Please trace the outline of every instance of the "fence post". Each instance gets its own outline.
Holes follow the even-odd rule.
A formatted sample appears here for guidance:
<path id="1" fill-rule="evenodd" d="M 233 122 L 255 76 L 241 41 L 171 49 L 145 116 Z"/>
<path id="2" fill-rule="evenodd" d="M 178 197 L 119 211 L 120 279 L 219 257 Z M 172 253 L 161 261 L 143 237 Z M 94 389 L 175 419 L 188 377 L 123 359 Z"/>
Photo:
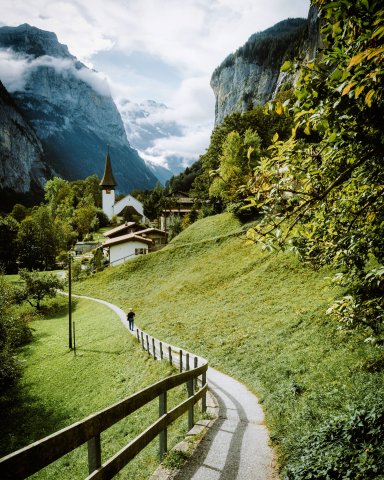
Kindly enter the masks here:
<path id="1" fill-rule="evenodd" d="M 197 390 L 198 386 L 198 377 L 196 376 L 194 380 L 194 389 Z M 194 368 L 195 370 L 198 366 L 198 359 L 195 355 L 194 360 Z"/>
<path id="2" fill-rule="evenodd" d="M 162 342 L 159 343 L 160 355 L 160 359 L 163 360 L 163 353 Z"/>
<path id="3" fill-rule="evenodd" d="M 167 428 L 166 428 L 160 432 L 159 437 L 159 452 L 160 460 L 162 460 L 164 456 L 167 451 Z M 160 417 L 167 413 L 167 392 L 166 390 L 160 394 L 159 397 L 159 417 Z"/>
<path id="4" fill-rule="evenodd" d="M 190 430 L 193 428 L 194 424 L 194 405 L 191 405 L 188 410 L 188 430 Z M 194 380 L 192 379 L 187 382 L 187 387 L 188 397 L 192 397 L 194 395 L 193 386 Z"/>
<path id="5" fill-rule="evenodd" d="M 137 335 L 137 339 L 140 344 L 140 342 L 139 329 L 136 328 Z"/>
<path id="6" fill-rule="evenodd" d="M 172 364 L 172 351 L 171 346 L 168 346 L 168 352 L 169 362 L 171 366 Z"/>
<path id="7" fill-rule="evenodd" d="M 100 435 L 96 435 L 96 436 L 87 441 L 88 447 L 88 468 L 89 474 L 98 469 L 101 465 L 101 448 Z"/>
<path id="8" fill-rule="evenodd" d="M 182 354 L 182 350 L 180 350 L 179 353 L 179 371 L 182 372 L 183 370 L 183 363 Z"/>
<path id="9" fill-rule="evenodd" d="M 143 350 L 145 350 L 144 337 L 142 330 L 141 333 L 141 338 L 142 346 Z"/>
<path id="10" fill-rule="evenodd" d="M 148 354 L 150 354 L 149 342 L 149 338 L 147 334 L 146 336 L 146 340 L 147 350 Z"/>
<path id="11" fill-rule="evenodd" d="M 156 361 L 156 357 L 155 344 L 155 340 L 152 336 L 152 345 L 153 353 L 153 357 Z"/>
<path id="12" fill-rule="evenodd" d="M 204 394 L 202 398 L 202 413 L 205 414 L 206 412 L 206 394 Z M 206 373 L 205 371 L 202 375 L 202 385 L 203 387 L 206 383 Z"/>
<path id="13" fill-rule="evenodd" d="M 189 355 L 189 353 L 186 353 L 186 369 L 187 371 L 190 370 Z"/>

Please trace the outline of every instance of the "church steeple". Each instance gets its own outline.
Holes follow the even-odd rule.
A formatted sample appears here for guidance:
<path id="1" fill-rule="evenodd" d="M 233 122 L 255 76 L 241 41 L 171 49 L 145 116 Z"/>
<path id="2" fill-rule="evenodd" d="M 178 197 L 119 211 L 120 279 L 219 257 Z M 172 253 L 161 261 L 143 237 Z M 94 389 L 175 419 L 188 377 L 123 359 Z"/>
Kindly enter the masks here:
<path id="1" fill-rule="evenodd" d="M 116 180 L 114 178 L 112 170 L 110 157 L 109 150 L 109 144 L 108 147 L 105 166 L 104 173 L 103 177 L 99 185 L 104 189 L 114 189 L 115 186 L 117 186 Z"/>
<path id="2" fill-rule="evenodd" d="M 111 220 L 114 214 L 115 194 L 115 186 L 117 186 L 116 180 L 114 178 L 112 171 L 110 156 L 109 151 L 109 145 L 108 147 L 105 166 L 103 178 L 99 184 L 102 190 L 102 208 L 104 212 L 108 217 Z"/>

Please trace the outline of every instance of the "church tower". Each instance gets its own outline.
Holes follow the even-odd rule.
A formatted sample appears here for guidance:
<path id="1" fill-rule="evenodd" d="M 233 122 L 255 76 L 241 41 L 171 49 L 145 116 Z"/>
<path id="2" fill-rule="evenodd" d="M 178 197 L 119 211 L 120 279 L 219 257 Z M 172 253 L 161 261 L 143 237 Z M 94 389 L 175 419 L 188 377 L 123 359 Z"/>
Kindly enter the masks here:
<path id="1" fill-rule="evenodd" d="M 111 220 L 114 214 L 115 194 L 115 188 L 117 184 L 114 178 L 112 171 L 110 156 L 109 151 L 109 145 L 108 147 L 105 166 L 103 178 L 99 184 L 102 190 L 102 208 L 104 212 L 108 217 Z"/>

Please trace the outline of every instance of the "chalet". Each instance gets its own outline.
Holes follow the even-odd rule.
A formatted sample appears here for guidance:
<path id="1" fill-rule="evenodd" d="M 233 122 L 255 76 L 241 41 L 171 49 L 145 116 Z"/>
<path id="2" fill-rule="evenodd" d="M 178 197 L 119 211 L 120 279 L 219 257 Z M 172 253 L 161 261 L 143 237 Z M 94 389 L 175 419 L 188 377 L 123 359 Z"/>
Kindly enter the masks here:
<path id="1" fill-rule="evenodd" d="M 166 230 L 169 223 L 170 217 L 175 216 L 182 218 L 187 215 L 191 212 L 195 201 L 184 192 L 174 192 L 166 198 L 166 205 L 163 211 L 160 219 L 160 223 L 161 229 Z"/>
<path id="2" fill-rule="evenodd" d="M 125 223 L 107 231 L 102 234 L 107 238 L 114 238 L 136 232 L 141 231 L 145 228 L 144 227 L 135 222 L 125 222 Z"/>
<path id="3" fill-rule="evenodd" d="M 107 239 L 103 244 L 103 248 L 108 250 L 108 257 L 110 265 L 114 266 L 125 262 L 136 257 L 138 255 L 148 254 L 149 250 L 149 246 L 153 244 L 152 240 L 149 238 L 145 238 L 140 236 L 135 233 L 129 233 L 129 234 Z"/>
<path id="4" fill-rule="evenodd" d="M 156 228 L 144 228 L 135 222 L 126 222 L 126 223 L 108 231 L 103 234 L 106 238 L 102 248 L 107 251 L 107 255 L 109 259 L 110 264 L 115 265 L 122 263 L 133 258 L 137 255 L 149 253 L 163 248 L 167 242 L 167 233 Z"/>

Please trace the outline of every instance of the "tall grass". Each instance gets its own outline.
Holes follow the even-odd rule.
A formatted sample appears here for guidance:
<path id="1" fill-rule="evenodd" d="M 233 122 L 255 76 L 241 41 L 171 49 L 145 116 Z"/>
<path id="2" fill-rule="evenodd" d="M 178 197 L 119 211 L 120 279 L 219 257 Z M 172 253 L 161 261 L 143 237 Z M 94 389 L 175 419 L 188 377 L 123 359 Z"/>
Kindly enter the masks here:
<path id="1" fill-rule="evenodd" d="M 228 213 L 196 222 L 163 250 L 116 267 L 112 267 L 77 285 L 75 291 L 110 300 L 123 308 L 135 307 L 139 326 L 162 339 L 184 347 L 207 358 L 210 364 L 239 379 L 258 395 L 263 404 L 272 438 L 278 448 L 282 465 L 289 464 L 303 435 L 312 431 L 333 416 L 350 408 L 372 402 L 384 393 L 382 349 L 363 343 L 358 334 L 349 336 L 339 331 L 325 314 L 326 307 L 339 292 L 330 288 L 327 277 L 332 273 L 325 270 L 316 272 L 303 268 L 291 253 L 274 254 L 262 252 L 258 246 L 247 244 L 241 234 L 242 228 L 239 222 Z"/>

